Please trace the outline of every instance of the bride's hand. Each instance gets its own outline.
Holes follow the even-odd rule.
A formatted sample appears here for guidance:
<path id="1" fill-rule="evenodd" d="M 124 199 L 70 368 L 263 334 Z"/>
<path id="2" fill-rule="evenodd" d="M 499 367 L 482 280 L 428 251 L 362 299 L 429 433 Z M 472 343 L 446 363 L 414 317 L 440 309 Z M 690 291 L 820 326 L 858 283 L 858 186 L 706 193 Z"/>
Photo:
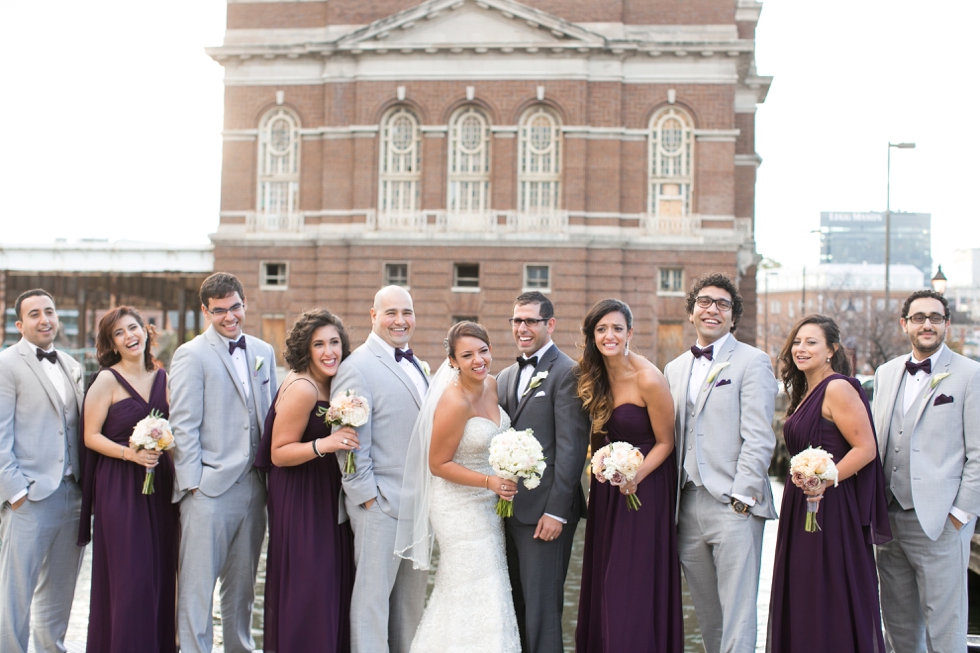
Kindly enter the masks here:
<path id="1" fill-rule="evenodd" d="M 490 489 L 502 498 L 506 500 L 511 501 L 517 492 L 517 483 L 514 481 L 506 480 L 496 476 L 491 476 L 488 481 L 489 490 Z"/>

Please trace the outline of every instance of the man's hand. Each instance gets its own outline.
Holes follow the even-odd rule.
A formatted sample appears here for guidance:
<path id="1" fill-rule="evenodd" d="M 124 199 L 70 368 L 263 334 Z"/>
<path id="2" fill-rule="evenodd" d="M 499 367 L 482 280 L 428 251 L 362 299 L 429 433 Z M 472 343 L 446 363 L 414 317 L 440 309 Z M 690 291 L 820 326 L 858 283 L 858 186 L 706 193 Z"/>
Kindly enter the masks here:
<path id="1" fill-rule="evenodd" d="M 22 506 L 27 499 L 27 495 L 25 495 L 15 502 L 14 501 L 11 505 L 10 503 L 12 509 L 16 511 L 18 509 Z"/>
<path id="2" fill-rule="evenodd" d="M 376 500 L 373 498 L 362 504 L 365 510 L 369 510 Z"/>
<path id="3" fill-rule="evenodd" d="M 561 534 L 563 526 L 562 522 L 547 515 L 542 515 L 538 522 L 536 530 L 534 534 L 534 538 L 546 541 L 551 541 L 555 539 Z"/>

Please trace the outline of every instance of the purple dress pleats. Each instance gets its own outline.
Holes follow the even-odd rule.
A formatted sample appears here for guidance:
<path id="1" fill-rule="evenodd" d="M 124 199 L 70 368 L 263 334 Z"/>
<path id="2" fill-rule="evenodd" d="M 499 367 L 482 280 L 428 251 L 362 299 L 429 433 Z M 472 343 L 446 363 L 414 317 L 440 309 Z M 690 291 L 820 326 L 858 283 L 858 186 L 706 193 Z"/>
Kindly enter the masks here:
<path id="1" fill-rule="evenodd" d="M 178 508 L 172 501 L 174 466 L 169 452 L 163 454 L 155 470 L 155 493 L 148 495 L 141 494 L 147 469 L 130 461 L 103 456 L 89 449 L 83 455 L 83 504 L 79 533 L 79 545 L 92 541 L 92 572 L 87 647 L 89 653 L 176 653 L 176 580 L 178 560 L 179 526 Z M 168 417 L 169 411 L 166 395 L 166 371 L 157 370 L 148 402 L 144 400 L 118 372 L 109 369 L 131 396 L 109 406 L 101 434 L 127 448 L 134 426 L 154 409 Z"/>
<path id="2" fill-rule="evenodd" d="M 337 457 L 332 453 L 293 467 L 275 467 L 271 461 L 271 443 L 278 393 L 267 416 L 255 466 L 268 472 L 268 500 L 269 538 L 267 558 L 264 612 L 264 637 L 263 650 L 268 653 L 347 653 L 350 649 L 349 613 L 354 573 L 353 537 L 349 522 L 338 524 L 341 478 Z M 318 401 L 310 416 L 301 442 L 307 443 L 330 434 L 331 428 L 316 411 L 329 405 L 327 401 Z"/>
<path id="3" fill-rule="evenodd" d="M 577 653 L 615 653 L 628 651 L 650 653 L 680 653 L 684 650 L 680 570 L 676 539 L 675 516 L 677 473 L 674 453 L 638 485 L 636 495 L 643 504 L 638 511 L 628 511 L 626 498 L 618 488 L 591 478 L 578 622 L 575 639 Z M 655 439 L 646 408 L 630 404 L 615 407 L 607 425 L 607 442 L 624 441 L 633 444 L 645 455 L 652 449 Z"/>
<path id="4" fill-rule="evenodd" d="M 826 490 L 816 515 L 820 531 L 805 532 L 806 496 L 787 476 L 779 519 L 770 608 L 767 649 L 775 653 L 824 651 L 877 653 L 884 651 L 879 604 L 878 583 L 873 546 L 891 540 L 881 463 L 877 456 L 855 475 Z M 820 382 L 784 425 L 784 439 L 790 455 L 795 455 L 809 446 L 820 447 L 832 454 L 835 462 L 839 462 L 851 448 L 835 424 L 821 415 L 824 395 L 830 380 L 846 379 L 859 393 L 874 427 L 865 393 L 856 379 L 835 374 Z"/>

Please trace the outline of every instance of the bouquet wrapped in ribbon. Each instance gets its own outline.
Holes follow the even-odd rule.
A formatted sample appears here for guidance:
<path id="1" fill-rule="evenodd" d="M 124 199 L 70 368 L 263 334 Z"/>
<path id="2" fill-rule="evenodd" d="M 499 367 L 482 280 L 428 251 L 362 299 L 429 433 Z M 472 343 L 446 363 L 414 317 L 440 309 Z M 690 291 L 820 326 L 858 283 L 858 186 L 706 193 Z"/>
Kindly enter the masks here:
<path id="1" fill-rule="evenodd" d="M 621 487 L 633 481 L 644 459 L 643 455 L 638 448 L 626 442 L 613 442 L 597 450 L 593 455 L 591 465 L 592 472 L 600 483 L 609 482 L 614 486 Z M 642 504 L 636 494 L 630 494 L 626 496 L 628 509 L 633 510 L 638 510 Z"/>
<path id="2" fill-rule="evenodd" d="M 546 468 L 545 459 L 542 448 L 531 429 L 516 431 L 512 428 L 495 436 L 490 443 L 490 464 L 496 474 L 504 479 L 517 482 L 519 478 L 524 479 L 524 486 L 529 490 L 537 487 Z M 500 497 L 496 505 L 496 513 L 503 518 L 513 516 L 513 503 Z"/>
<path id="3" fill-rule="evenodd" d="M 158 410 L 153 409 L 148 416 L 144 418 L 137 423 L 129 440 L 131 447 L 138 451 L 143 449 L 163 452 L 174 448 L 175 442 L 169 422 Z M 154 494 L 154 487 L 155 469 L 147 469 L 142 491 L 143 494 Z"/>
<path id="4" fill-rule="evenodd" d="M 832 459 L 833 455 L 819 447 L 815 448 L 811 446 L 791 458 L 790 463 L 790 473 L 793 484 L 805 491 L 816 491 L 820 489 L 825 481 L 833 481 L 836 488 L 838 479 L 838 471 Z M 807 501 L 807 515 L 805 527 L 805 532 L 814 532 L 820 530 L 816 517 L 819 506 L 819 501 Z"/>
<path id="5" fill-rule="evenodd" d="M 358 428 L 367 422 L 370 415 L 370 410 L 367 400 L 363 397 L 355 394 L 352 389 L 348 389 L 344 393 L 336 395 L 331 399 L 329 407 L 317 409 L 317 416 L 324 416 L 326 423 L 336 426 Z M 354 451 L 348 451 L 343 471 L 344 474 L 353 474 L 356 470 Z"/>

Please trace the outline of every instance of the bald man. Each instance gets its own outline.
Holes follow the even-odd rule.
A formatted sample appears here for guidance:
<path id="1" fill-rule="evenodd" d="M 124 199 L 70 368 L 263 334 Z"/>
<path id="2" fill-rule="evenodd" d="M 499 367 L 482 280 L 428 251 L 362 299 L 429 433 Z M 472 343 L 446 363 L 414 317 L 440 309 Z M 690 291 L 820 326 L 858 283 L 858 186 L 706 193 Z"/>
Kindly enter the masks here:
<path id="1" fill-rule="evenodd" d="M 354 534 L 356 573 L 351 606 L 351 653 L 407 653 L 423 612 L 428 572 L 412 569 L 412 562 L 394 555 L 402 479 L 410 436 L 428 386 L 427 367 L 415 357 L 408 345 L 416 326 L 412 297 L 403 287 L 389 286 L 378 291 L 371 311 L 372 331 L 367 340 L 343 361 L 332 384 L 333 395 L 350 389 L 367 399 L 371 412 L 368 422 L 357 429 L 361 447 L 355 452 L 356 472 L 342 476 L 345 505 Z M 338 453 L 338 463 L 343 471 L 347 451 Z"/>

